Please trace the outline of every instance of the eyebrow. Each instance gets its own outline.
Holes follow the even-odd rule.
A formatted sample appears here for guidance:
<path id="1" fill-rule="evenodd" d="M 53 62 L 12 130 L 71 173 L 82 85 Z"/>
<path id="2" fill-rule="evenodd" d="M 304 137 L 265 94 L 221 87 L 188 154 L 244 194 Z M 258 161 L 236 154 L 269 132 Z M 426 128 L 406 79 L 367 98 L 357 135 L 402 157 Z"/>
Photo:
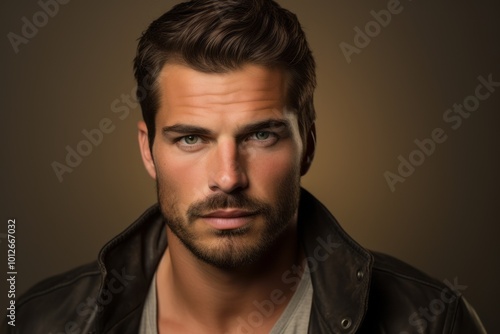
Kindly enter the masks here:
<path id="1" fill-rule="evenodd" d="M 163 134 L 167 134 L 170 132 L 172 132 L 180 134 L 190 134 L 207 135 L 207 136 L 212 134 L 212 131 L 202 127 L 184 124 L 177 124 L 170 126 L 166 126 L 162 128 L 162 132 Z"/>
<path id="2" fill-rule="evenodd" d="M 276 129 L 283 128 L 288 131 L 291 131 L 291 127 L 289 121 L 285 119 L 269 119 L 267 120 L 261 121 L 256 123 L 252 123 L 244 126 L 239 132 L 242 133 L 249 133 L 261 131 L 267 129 Z"/>
<path id="3" fill-rule="evenodd" d="M 248 124 L 239 129 L 238 133 L 242 134 L 246 134 L 261 131 L 267 129 L 273 129 L 284 128 L 285 131 L 291 131 L 291 126 L 288 120 L 284 119 L 268 119 L 266 120 Z M 199 126 L 190 125 L 186 124 L 176 124 L 171 126 L 166 126 L 162 128 L 162 133 L 166 135 L 171 132 L 179 134 L 190 134 L 203 135 L 208 136 L 213 135 L 213 131 Z"/>

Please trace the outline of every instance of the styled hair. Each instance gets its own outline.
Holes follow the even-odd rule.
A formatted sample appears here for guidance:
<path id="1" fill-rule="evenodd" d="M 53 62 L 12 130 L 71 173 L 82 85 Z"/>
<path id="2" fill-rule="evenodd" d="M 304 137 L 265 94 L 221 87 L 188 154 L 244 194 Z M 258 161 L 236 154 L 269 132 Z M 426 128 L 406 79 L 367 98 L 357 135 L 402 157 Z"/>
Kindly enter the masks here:
<path id="1" fill-rule="evenodd" d="M 296 16 L 272 0 L 191 0 L 177 5 L 150 24 L 139 40 L 136 56 L 134 60 L 134 73 L 138 86 L 136 94 L 141 106 L 143 118 L 147 126 L 150 150 L 155 137 L 155 117 L 159 107 L 158 76 L 165 64 L 170 63 L 182 64 L 201 72 L 212 73 L 223 73 L 238 69 L 247 64 L 281 68 L 287 73 L 288 83 L 286 101 L 287 107 L 297 113 L 302 142 L 306 142 L 307 134 L 315 119 L 313 95 L 316 84 L 315 62 L 304 33 Z"/>

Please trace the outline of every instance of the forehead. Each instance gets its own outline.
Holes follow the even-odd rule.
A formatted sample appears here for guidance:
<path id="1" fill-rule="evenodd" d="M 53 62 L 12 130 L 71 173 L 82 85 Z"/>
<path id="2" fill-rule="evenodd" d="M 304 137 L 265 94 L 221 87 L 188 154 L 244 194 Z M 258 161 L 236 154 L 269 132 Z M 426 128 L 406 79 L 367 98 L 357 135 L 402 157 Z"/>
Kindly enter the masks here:
<path id="1" fill-rule="evenodd" d="M 284 70 L 277 68 L 270 68 L 257 65 L 246 65 L 236 70 L 223 73 L 207 73 L 198 71 L 186 66 L 177 64 L 168 64 L 163 67 L 158 79 L 160 104 L 159 114 L 186 112 L 192 112 L 198 110 L 225 111 L 255 111 L 267 109 L 284 109 L 286 97 L 287 78 Z"/>
<path id="2" fill-rule="evenodd" d="M 254 82 L 254 86 L 249 87 L 256 87 L 266 83 L 265 88 L 269 88 L 285 83 L 286 73 L 284 69 L 277 67 L 270 67 L 254 64 L 247 64 L 233 70 L 229 70 L 222 72 L 210 72 L 200 71 L 180 63 L 166 63 L 161 70 L 158 79 L 161 84 L 170 80 L 176 80 L 178 86 L 182 86 L 183 83 L 195 81 L 202 83 L 208 82 L 211 84 L 222 84 L 230 82 L 234 84 L 241 83 L 239 84 Z"/>

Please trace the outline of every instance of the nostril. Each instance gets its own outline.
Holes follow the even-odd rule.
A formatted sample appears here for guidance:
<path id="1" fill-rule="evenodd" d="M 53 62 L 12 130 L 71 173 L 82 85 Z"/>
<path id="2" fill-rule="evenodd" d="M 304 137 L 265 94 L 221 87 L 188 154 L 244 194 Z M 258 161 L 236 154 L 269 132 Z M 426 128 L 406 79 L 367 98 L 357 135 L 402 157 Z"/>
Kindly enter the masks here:
<path id="1" fill-rule="evenodd" d="M 246 177 L 244 174 L 237 174 L 239 175 L 230 176 L 226 175 L 221 177 L 213 183 L 208 186 L 213 192 L 218 190 L 222 191 L 226 193 L 230 193 L 238 189 L 246 188 L 247 184 Z"/>

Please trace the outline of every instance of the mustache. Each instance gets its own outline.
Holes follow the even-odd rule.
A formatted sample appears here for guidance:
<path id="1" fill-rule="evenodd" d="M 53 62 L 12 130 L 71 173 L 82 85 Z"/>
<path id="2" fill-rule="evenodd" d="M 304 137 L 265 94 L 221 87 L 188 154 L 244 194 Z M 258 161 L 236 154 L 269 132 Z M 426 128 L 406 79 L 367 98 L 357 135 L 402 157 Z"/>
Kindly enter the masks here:
<path id="1" fill-rule="evenodd" d="M 265 213 L 269 212 L 269 206 L 266 204 L 243 193 L 228 194 L 218 193 L 210 196 L 203 200 L 198 201 L 190 205 L 187 211 L 188 219 L 191 221 L 212 211 L 230 208 L 240 209 L 257 213 Z"/>

